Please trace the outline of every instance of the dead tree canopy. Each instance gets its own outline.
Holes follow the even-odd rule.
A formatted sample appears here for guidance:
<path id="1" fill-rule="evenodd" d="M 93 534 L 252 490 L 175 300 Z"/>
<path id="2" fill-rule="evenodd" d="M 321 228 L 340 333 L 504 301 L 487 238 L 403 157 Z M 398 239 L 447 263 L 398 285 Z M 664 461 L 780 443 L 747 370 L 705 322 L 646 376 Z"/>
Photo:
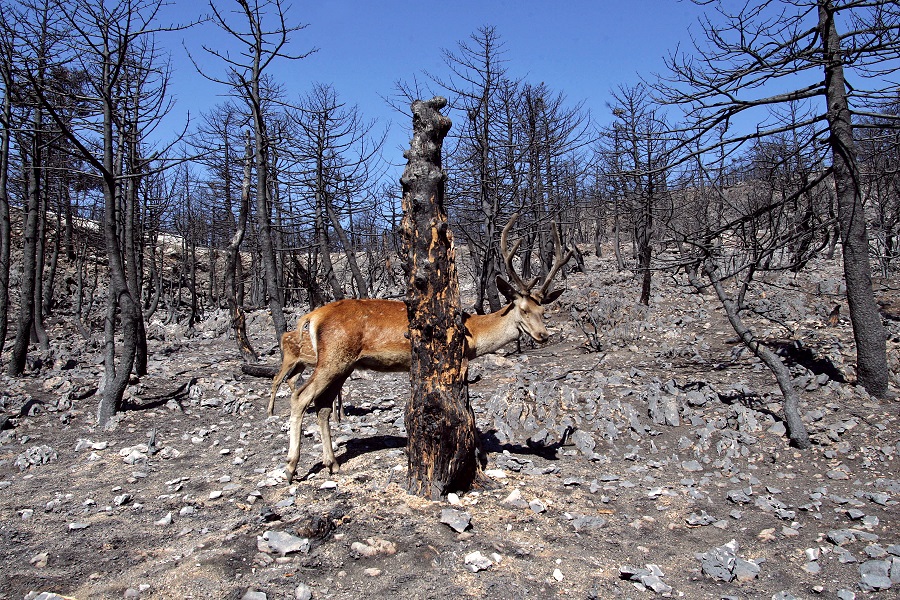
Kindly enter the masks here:
<path id="1" fill-rule="evenodd" d="M 404 218 L 401 227 L 407 255 L 407 307 L 411 348 L 410 378 L 412 390 L 406 410 L 405 421 L 408 437 L 408 489 L 412 493 L 437 499 L 453 490 L 467 488 L 478 474 L 478 443 L 473 412 L 469 402 L 466 378 L 465 337 L 452 237 L 444 205 L 445 175 L 441 166 L 442 141 L 451 127 L 451 121 L 439 112 L 446 104 L 445 98 L 436 97 L 428 101 L 416 101 L 412 103 L 414 133 L 410 148 L 405 154 L 408 162 L 402 177 Z"/>

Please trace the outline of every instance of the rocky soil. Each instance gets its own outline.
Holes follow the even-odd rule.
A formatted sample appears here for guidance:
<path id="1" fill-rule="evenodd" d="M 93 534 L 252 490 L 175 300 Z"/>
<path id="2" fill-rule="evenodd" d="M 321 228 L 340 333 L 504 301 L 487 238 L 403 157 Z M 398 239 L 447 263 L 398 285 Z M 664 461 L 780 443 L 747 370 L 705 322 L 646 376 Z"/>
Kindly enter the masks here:
<path id="1" fill-rule="evenodd" d="M 81 339 L 63 318 L 50 331 L 55 350 L 25 378 L 0 380 L 0 598 L 247 598 L 651 598 L 897 598 L 900 574 L 900 402 L 874 399 L 853 384 L 853 337 L 846 317 L 831 327 L 827 318 L 836 304 L 846 316 L 838 264 L 823 261 L 803 276 L 782 275 L 755 291 L 757 308 L 768 317 L 754 320 L 755 329 L 788 356 L 804 399 L 803 415 L 815 443 L 811 450 L 798 451 L 787 444 L 775 380 L 736 340 L 714 298 L 691 293 L 674 277 L 658 274 L 650 308 L 634 306 L 638 286 L 630 274 L 617 274 L 607 259 L 588 259 L 588 274 L 570 275 L 563 300 L 549 311 L 553 339 L 542 347 L 529 344 L 472 362 L 470 389 L 486 452 L 485 478 L 478 488 L 434 503 L 404 492 L 406 465 L 403 409 L 409 392 L 407 376 L 358 373 L 345 386 L 345 418 L 334 426 L 340 474 L 321 470 L 321 449 L 313 417 L 307 416 L 299 482 L 285 484 L 287 388 L 279 395 L 276 418 L 264 417 L 270 381 L 243 375 L 222 314 L 213 314 L 190 337 L 182 326 L 151 325 L 151 375 L 128 388 L 129 409 L 106 431 L 94 425 L 100 367 L 99 344 Z M 888 324 L 893 386 L 898 385 L 898 292 L 880 284 Z M 265 312 L 250 316 L 257 347 L 278 360 Z"/>

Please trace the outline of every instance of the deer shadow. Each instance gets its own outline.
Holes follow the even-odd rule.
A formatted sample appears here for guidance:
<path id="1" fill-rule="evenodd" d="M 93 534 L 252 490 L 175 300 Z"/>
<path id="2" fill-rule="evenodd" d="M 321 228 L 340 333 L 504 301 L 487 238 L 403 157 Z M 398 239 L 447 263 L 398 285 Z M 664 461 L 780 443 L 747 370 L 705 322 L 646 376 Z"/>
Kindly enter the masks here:
<path id="1" fill-rule="evenodd" d="M 353 438 L 346 442 L 344 452 L 340 455 L 336 457 L 340 465 L 344 466 L 350 461 L 363 455 L 381 450 L 395 448 L 405 448 L 407 443 L 407 438 L 403 436 L 389 435 L 376 435 L 368 437 Z M 309 470 L 305 475 L 299 478 L 304 479 L 321 472 L 324 468 L 324 464 L 318 460 Z"/>

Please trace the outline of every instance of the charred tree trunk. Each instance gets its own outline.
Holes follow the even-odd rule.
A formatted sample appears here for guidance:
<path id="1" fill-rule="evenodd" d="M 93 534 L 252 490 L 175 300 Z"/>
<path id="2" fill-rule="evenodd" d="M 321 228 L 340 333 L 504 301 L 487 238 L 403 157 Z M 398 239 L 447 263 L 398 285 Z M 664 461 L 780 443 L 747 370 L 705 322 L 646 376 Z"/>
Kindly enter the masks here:
<path id="1" fill-rule="evenodd" d="M 6 62 L 0 65 L 4 87 L 2 121 L 0 125 L 0 356 L 3 352 L 9 323 L 9 290 L 11 247 L 11 227 L 9 209 L 8 186 L 8 175 L 10 143 L 11 107 L 10 73 Z"/>
<path id="2" fill-rule="evenodd" d="M 844 272 L 849 310 L 857 351 L 857 381 L 871 394 L 880 397 L 888 396 L 888 377 L 886 338 L 880 314 L 873 291 L 866 220 L 862 197 L 860 171 L 856 160 L 851 111 L 849 107 L 840 41 L 835 24 L 835 11 L 830 0 L 818 0 L 819 28 L 824 50 L 825 90 L 832 157 L 832 167 L 837 197 L 837 209 L 843 255 Z"/>
<path id="3" fill-rule="evenodd" d="M 324 198 L 325 202 L 325 209 L 332 227 L 340 242 L 348 262 L 348 266 L 350 270 L 357 288 L 356 298 L 368 298 L 368 290 L 367 283 L 358 264 L 354 250 L 349 237 L 341 224 L 339 216 L 332 205 L 331 198 L 326 194 Z"/>
<path id="4" fill-rule="evenodd" d="M 799 411 L 800 395 L 793 383 L 791 373 L 780 357 L 762 343 L 744 323 L 739 314 L 740 308 L 737 302 L 729 296 L 723 286 L 715 265 L 708 261 L 704 266 L 704 271 L 725 310 L 727 318 L 745 346 L 767 366 L 775 377 L 784 399 L 783 406 L 787 433 L 792 445 L 801 449 L 807 449 L 812 445 Z M 700 291 L 701 285 L 694 280 L 693 285 Z"/>
<path id="5" fill-rule="evenodd" d="M 34 129 L 32 136 L 30 154 L 26 159 L 23 171 L 26 182 L 26 205 L 24 213 L 22 274 L 20 286 L 20 296 L 17 329 L 8 370 L 10 376 L 17 377 L 24 373 L 35 313 L 36 261 L 41 173 L 41 152 L 42 146 L 40 135 L 43 120 L 41 108 L 37 106 L 34 110 L 32 121 Z"/>
<path id="6" fill-rule="evenodd" d="M 258 362 L 258 356 L 253 348 L 246 331 L 246 320 L 244 311 L 238 297 L 238 287 L 236 283 L 236 275 L 239 279 L 240 249 L 246 229 L 250 204 L 252 153 L 251 144 L 248 131 L 247 135 L 244 170 L 238 219 L 234 232 L 225 253 L 224 291 L 232 320 L 232 327 L 240 354 L 245 362 Z"/>
<path id="7" fill-rule="evenodd" d="M 466 378 L 465 337 L 452 238 L 443 202 L 445 175 L 441 167 L 441 146 L 452 122 L 438 111 L 446 105 L 446 99 L 437 97 L 425 102 L 416 100 L 412 105 L 414 132 L 410 150 L 405 154 L 408 162 L 402 178 L 404 216 L 401 229 L 405 238 L 408 271 L 407 304 L 411 350 L 410 376 L 412 391 L 406 410 L 405 421 L 408 437 L 408 488 L 411 493 L 436 499 L 454 490 L 466 489 L 479 473 L 479 441 L 476 433 L 474 413 L 469 402 Z"/>

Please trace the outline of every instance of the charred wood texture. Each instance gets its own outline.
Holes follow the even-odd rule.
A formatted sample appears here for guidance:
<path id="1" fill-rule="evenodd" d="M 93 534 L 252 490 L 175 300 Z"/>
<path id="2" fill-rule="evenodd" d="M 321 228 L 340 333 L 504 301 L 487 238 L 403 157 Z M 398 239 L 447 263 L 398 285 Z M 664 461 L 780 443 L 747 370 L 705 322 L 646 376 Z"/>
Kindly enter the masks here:
<path id="1" fill-rule="evenodd" d="M 404 218 L 401 227 L 407 254 L 407 307 L 411 348 L 410 378 L 412 390 L 406 409 L 405 422 L 408 435 L 408 488 L 411 493 L 436 499 L 451 491 L 468 488 L 478 474 L 478 443 L 473 412 L 469 402 L 466 378 L 465 338 L 452 236 L 444 207 L 444 173 L 441 167 L 441 149 L 443 140 L 451 126 L 451 121 L 439 112 L 446 104 L 446 99 L 437 97 L 427 101 L 415 101 L 412 105 L 414 135 L 406 155 L 408 162 L 402 177 Z"/>

